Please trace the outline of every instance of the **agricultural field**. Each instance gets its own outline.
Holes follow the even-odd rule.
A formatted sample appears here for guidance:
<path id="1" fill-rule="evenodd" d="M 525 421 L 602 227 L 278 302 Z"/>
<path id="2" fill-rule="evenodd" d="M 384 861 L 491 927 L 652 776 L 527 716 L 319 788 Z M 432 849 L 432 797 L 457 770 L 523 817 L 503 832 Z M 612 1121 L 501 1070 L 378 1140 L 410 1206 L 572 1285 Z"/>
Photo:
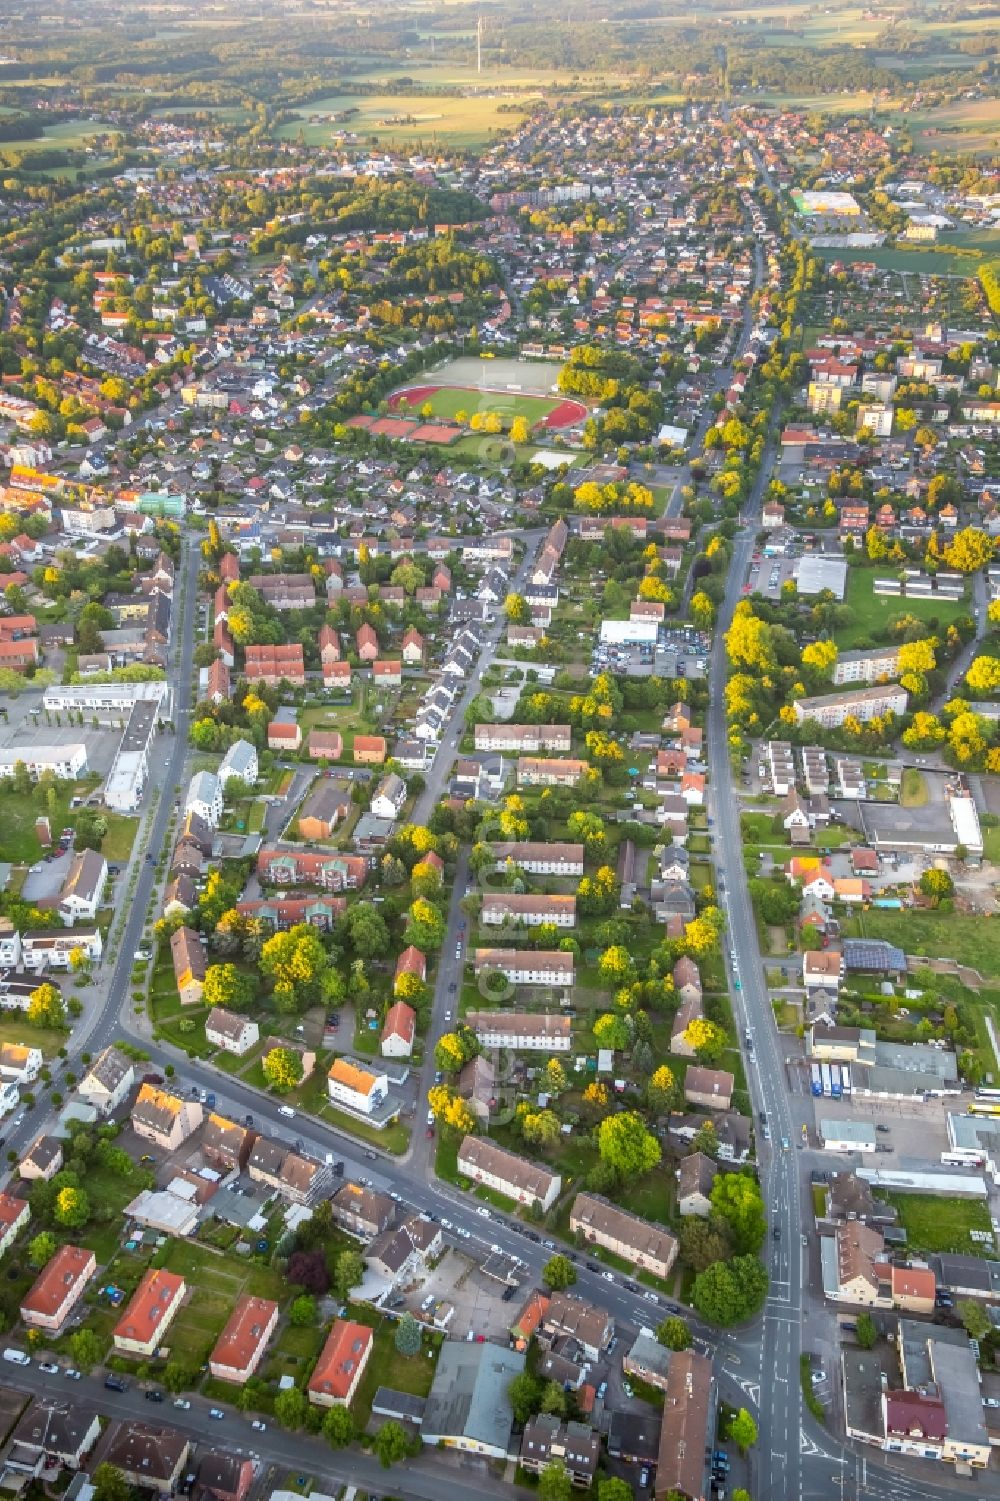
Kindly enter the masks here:
<path id="1" fill-rule="evenodd" d="M 524 104 L 492 95 L 471 97 L 396 95 L 362 96 L 341 94 L 325 97 L 296 112 L 297 118 L 280 126 L 275 134 L 281 139 L 304 140 L 307 145 L 325 145 L 346 130 L 383 145 L 403 145 L 439 140 L 450 146 L 471 148 L 483 145 L 496 133 L 505 133 L 516 127 L 527 113 L 532 96 L 524 95 Z"/>

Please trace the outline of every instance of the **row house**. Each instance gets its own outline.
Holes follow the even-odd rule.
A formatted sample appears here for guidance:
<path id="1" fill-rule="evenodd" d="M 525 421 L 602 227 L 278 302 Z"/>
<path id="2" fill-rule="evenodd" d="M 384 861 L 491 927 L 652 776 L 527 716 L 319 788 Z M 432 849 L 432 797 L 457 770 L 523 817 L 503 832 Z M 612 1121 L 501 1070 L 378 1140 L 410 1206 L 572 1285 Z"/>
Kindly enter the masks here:
<path id="1" fill-rule="evenodd" d="M 572 1021 L 568 1016 L 551 1013 L 533 1013 L 509 1011 L 471 1011 L 466 1018 L 466 1023 L 484 1048 L 505 1048 L 516 1051 L 569 1052 L 572 1040 Z"/>
<path id="2" fill-rule="evenodd" d="M 257 873 L 261 882 L 280 887 L 314 885 L 333 892 L 356 890 L 364 886 L 368 875 L 368 862 L 361 856 L 336 854 L 317 851 L 265 849 L 258 854 Z"/>
<path id="3" fill-rule="evenodd" d="M 562 1187 L 561 1177 L 543 1167 L 504 1149 L 486 1138 L 467 1135 L 460 1145 L 457 1156 L 457 1167 L 460 1174 L 474 1182 L 490 1188 L 521 1204 L 539 1203 L 543 1211 L 550 1210 Z"/>
<path id="4" fill-rule="evenodd" d="M 575 962 L 573 954 L 560 951 L 533 951 L 510 949 L 480 949 L 474 951 L 474 970 L 476 977 L 491 970 L 499 970 L 511 984 L 562 986 L 573 985 L 575 973 Z"/>
<path id="5" fill-rule="evenodd" d="M 576 898 L 571 895 L 520 894 L 497 892 L 487 892 L 483 899 L 479 920 L 484 924 L 492 926 L 506 925 L 532 927 L 550 924 L 558 928 L 573 929 L 576 919 Z"/>

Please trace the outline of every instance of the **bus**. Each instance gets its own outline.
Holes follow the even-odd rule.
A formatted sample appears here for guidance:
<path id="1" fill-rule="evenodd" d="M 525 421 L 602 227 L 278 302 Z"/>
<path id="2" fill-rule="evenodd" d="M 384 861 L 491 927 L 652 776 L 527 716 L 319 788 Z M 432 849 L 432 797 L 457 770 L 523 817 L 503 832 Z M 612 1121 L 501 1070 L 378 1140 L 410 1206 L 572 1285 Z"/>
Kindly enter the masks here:
<path id="1" fill-rule="evenodd" d="M 842 1098 L 841 1070 L 838 1063 L 831 1065 L 831 1086 L 832 1098 L 836 1100 Z"/>
<path id="2" fill-rule="evenodd" d="M 830 1098 L 832 1094 L 832 1085 L 830 1065 L 825 1063 L 821 1065 L 822 1089 L 823 1096 Z"/>
<path id="3" fill-rule="evenodd" d="M 975 1098 L 978 1100 L 1000 1100 L 1000 1089 L 985 1087 L 977 1087 L 975 1091 Z"/>
<path id="4" fill-rule="evenodd" d="M 974 1100 L 968 1107 L 968 1114 L 976 1116 L 1000 1116 L 1000 1099 L 996 1100 Z"/>
<path id="5" fill-rule="evenodd" d="M 811 1066 L 811 1092 L 814 1097 L 818 1097 L 822 1095 L 822 1079 L 820 1067 L 817 1063 Z"/>
<path id="6" fill-rule="evenodd" d="M 850 1095 L 852 1091 L 852 1083 L 850 1069 L 848 1065 L 841 1066 L 841 1078 L 843 1093 L 846 1095 Z"/>

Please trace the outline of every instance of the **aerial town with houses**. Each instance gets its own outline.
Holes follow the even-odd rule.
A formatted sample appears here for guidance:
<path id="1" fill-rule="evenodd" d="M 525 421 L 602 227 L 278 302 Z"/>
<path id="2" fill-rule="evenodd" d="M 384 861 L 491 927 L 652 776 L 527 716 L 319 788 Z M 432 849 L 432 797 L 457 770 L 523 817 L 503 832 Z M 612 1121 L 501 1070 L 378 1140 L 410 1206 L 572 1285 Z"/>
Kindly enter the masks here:
<path id="1" fill-rule="evenodd" d="M 1000 232 L 1000 170 L 942 143 L 932 160 L 874 110 L 824 112 L 750 98 L 515 106 L 474 149 L 430 136 L 367 136 L 353 109 L 306 102 L 246 136 L 228 104 L 135 111 L 123 91 L 52 174 L 9 162 L 0 200 L 0 1077 L 0 1490 L 28 1497 L 366 1498 L 592 1493 L 597 1501 L 1000 1495 L 1000 738 L 1000 270 L 947 247 Z M 86 106 L 69 84 L 39 103 L 49 143 Z"/>

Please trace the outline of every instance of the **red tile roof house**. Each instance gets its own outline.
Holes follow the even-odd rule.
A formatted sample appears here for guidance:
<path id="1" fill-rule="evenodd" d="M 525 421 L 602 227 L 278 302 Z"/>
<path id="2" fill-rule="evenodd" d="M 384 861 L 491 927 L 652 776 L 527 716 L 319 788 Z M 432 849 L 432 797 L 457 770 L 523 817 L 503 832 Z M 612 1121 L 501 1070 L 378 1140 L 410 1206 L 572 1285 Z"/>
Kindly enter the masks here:
<path id="1" fill-rule="evenodd" d="M 349 1321 L 337 1319 L 334 1323 L 308 1384 L 307 1392 L 310 1403 L 321 1406 L 349 1405 L 355 1394 L 373 1348 L 373 1334 L 371 1328 Z"/>
<path id="2" fill-rule="evenodd" d="M 117 1352 L 142 1356 L 148 1358 L 155 1355 L 186 1293 L 186 1283 L 182 1277 L 161 1268 L 147 1271 L 113 1331 L 113 1343 Z"/>
<path id="3" fill-rule="evenodd" d="M 381 659 L 372 662 L 373 681 L 380 686 L 401 686 L 402 680 L 402 661 L 398 659 Z"/>
<path id="4" fill-rule="evenodd" d="M 259 681 L 275 687 L 284 679 L 296 686 L 303 686 L 305 682 L 305 672 L 303 648 L 300 643 L 283 645 L 248 645 L 245 650 L 245 675 L 250 682 Z"/>
<path id="5" fill-rule="evenodd" d="M 363 662 L 374 662 L 379 654 L 378 638 L 372 626 L 365 622 L 358 630 L 356 634 L 356 643 L 359 659 Z"/>
<path id="6" fill-rule="evenodd" d="M 96 1270 L 96 1257 L 91 1249 L 65 1244 L 53 1255 L 25 1296 L 20 1308 L 21 1319 L 26 1325 L 56 1334 L 60 1332 Z"/>
<path id="7" fill-rule="evenodd" d="M 413 1008 L 404 1001 L 396 1001 L 387 1013 L 381 1036 L 381 1056 L 394 1057 L 409 1057 L 412 1051 L 416 1026 L 416 1014 Z"/>
<path id="8" fill-rule="evenodd" d="M 267 732 L 268 748 L 282 752 L 290 752 L 299 750 L 302 742 L 302 734 L 301 727 L 296 723 L 291 723 L 284 721 L 271 721 L 268 726 Z"/>
<path id="9" fill-rule="evenodd" d="M 353 760 L 359 764 L 381 764 L 385 761 L 387 754 L 387 742 L 383 736 L 355 735 L 353 749 Z"/>
<path id="10" fill-rule="evenodd" d="M 394 980 L 394 989 L 403 974 L 414 974 L 422 981 L 426 979 L 426 958 L 422 951 L 411 945 L 400 953 L 395 969 Z"/>
<path id="11" fill-rule="evenodd" d="M 328 662 L 332 663 L 340 660 L 341 652 L 339 636 L 327 622 L 320 629 L 318 639 L 321 661 L 325 667 Z"/>
<path id="12" fill-rule="evenodd" d="M 4 1255 L 13 1243 L 20 1230 L 30 1220 L 30 1208 L 27 1200 L 18 1198 L 5 1192 L 0 1192 L 0 1256 Z"/>
<path id="13" fill-rule="evenodd" d="M 324 660 L 322 664 L 324 687 L 346 690 L 350 689 L 352 674 L 351 663 L 344 661 L 334 661 Z"/>
<path id="14" fill-rule="evenodd" d="M 210 1356 L 209 1367 L 212 1376 L 220 1380 L 242 1385 L 255 1373 L 278 1321 L 279 1303 L 263 1298 L 244 1295 L 238 1301 Z"/>
<path id="15" fill-rule="evenodd" d="M 404 635 L 402 642 L 402 654 L 404 662 L 413 665 L 419 664 L 423 661 L 425 646 L 424 637 L 413 627 L 409 627 Z"/>

